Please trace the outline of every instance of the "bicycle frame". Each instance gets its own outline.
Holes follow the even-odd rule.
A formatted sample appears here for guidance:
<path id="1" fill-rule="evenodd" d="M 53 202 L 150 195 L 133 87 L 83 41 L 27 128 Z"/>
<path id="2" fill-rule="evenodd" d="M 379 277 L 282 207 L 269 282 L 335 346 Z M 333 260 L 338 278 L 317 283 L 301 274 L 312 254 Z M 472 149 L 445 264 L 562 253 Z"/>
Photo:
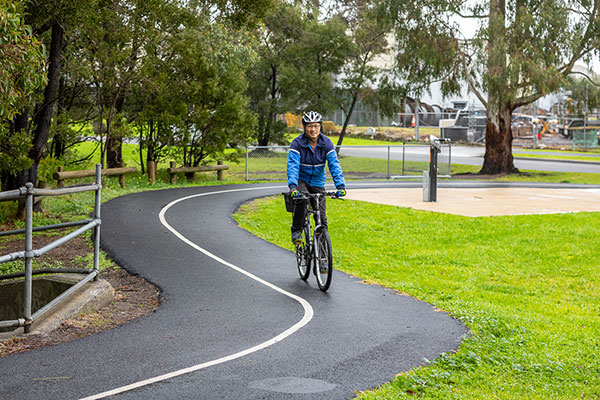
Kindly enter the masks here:
<path id="1" fill-rule="evenodd" d="M 320 201 L 326 196 L 334 198 L 335 192 L 327 192 L 325 193 L 302 193 L 304 199 L 307 200 L 306 211 L 306 223 L 308 227 L 308 232 L 311 232 L 311 236 L 308 242 L 311 247 L 308 249 L 310 253 L 314 255 L 310 261 L 315 264 L 319 258 L 319 249 L 316 240 L 316 235 L 322 226 L 321 222 Z M 314 230 L 311 230 L 310 215 L 316 215 Z M 315 206 L 310 201 L 311 197 L 315 200 Z"/>

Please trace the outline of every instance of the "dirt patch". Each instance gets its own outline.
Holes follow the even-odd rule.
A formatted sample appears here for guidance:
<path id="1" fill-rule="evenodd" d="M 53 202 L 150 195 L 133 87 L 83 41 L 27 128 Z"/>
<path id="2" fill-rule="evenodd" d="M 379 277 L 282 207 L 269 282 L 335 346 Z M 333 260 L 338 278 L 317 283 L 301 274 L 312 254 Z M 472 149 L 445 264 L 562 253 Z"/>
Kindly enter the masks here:
<path id="1" fill-rule="evenodd" d="M 0 357 L 70 341 L 86 336 L 108 330 L 140 317 L 151 314 L 158 306 L 160 302 L 160 291 L 153 285 L 141 277 L 132 275 L 114 264 L 100 273 L 100 278 L 109 282 L 115 290 L 115 296 L 112 303 L 98 310 L 80 315 L 72 319 L 66 320 L 56 329 L 47 333 L 39 334 L 34 333 L 28 336 L 11 338 L 0 342 Z M 60 263 L 63 268 L 87 268 L 87 263 L 84 259 L 93 253 L 88 240 L 78 237 L 51 251 L 42 257 L 46 263 L 56 264 Z M 0 254 L 7 254 L 18 251 L 22 251 L 24 243 L 22 238 L 13 239 L 9 240 L 5 239 L 0 242 Z M 35 235 L 33 248 L 39 248 L 53 241 L 56 237 Z M 0 230 L 8 227 L 2 226 Z"/>

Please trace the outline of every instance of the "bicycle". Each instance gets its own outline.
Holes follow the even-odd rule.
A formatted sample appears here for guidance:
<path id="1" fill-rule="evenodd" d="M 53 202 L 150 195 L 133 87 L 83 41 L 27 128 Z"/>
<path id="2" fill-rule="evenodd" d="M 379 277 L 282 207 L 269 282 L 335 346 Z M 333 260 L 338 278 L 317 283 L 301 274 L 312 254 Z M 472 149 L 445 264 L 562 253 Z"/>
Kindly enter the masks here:
<path id="1" fill-rule="evenodd" d="M 296 258 L 298 271 L 301 279 L 306 281 L 310 274 L 310 267 L 312 265 L 319 289 L 323 291 L 327 291 L 331 284 L 333 269 L 331 241 L 327 230 L 321 224 L 321 217 L 319 205 L 325 196 L 332 198 L 337 199 L 336 192 L 316 193 L 312 194 L 310 193 L 302 192 L 300 197 L 292 198 L 289 192 L 283 192 L 287 211 L 293 213 L 295 207 L 299 205 L 298 200 L 305 200 L 303 205 L 306 209 L 304 226 L 302 230 L 302 241 L 296 244 Z M 310 215 L 315 215 L 315 228 L 311 229 Z M 314 198 L 314 204 L 309 200 Z"/>

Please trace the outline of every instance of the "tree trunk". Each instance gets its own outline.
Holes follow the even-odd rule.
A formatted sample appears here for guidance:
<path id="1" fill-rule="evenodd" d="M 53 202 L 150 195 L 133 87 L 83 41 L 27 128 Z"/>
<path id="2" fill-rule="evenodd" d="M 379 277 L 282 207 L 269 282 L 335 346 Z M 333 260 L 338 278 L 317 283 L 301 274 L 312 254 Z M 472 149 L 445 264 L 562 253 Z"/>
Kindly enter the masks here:
<path id="1" fill-rule="evenodd" d="M 63 45 L 64 31 L 62 24 L 57 22 L 52 27 L 52 35 L 49 58 L 48 83 L 44 92 L 44 103 L 39 111 L 35 121 L 36 127 L 34 132 L 33 145 L 28 156 L 33 160 L 33 164 L 29 171 L 23 171 L 29 175 L 27 179 L 35 185 L 37 184 L 37 174 L 40 161 L 44 154 L 45 148 L 48 141 L 56 97 L 60 79 L 61 58 Z"/>
<path id="2" fill-rule="evenodd" d="M 486 149 L 483 166 L 479 173 L 488 175 L 497 174 L 508 174 L 519 173 L 519 171 L 514 165 L 512 151 L 512 142 L 513 138 L 511 128 L 511 119 L 512 109 L 508 106 L 504 106 L 494 113 L 487 115 L 485 136 L 486 140 Z"/>
<path id="3" fill-rule="evenodd" d="M 340 147 L 342 144 L 350 118 L 352 114 L 357 100 L 358 94 L 354 93 L 351 105 L 344 121 L 343 127 L 339 137 L 336 149 L 336 153 L 340 154 L 339 153 Z"/>
<path id="4" fill-rule="evenodd" d="M 38 171 L 40 161 L 43 156 L 49 137 L 51 123 L 57 91 L 60 79 L 61 57 L 63 47 L 64 29 L 61 23 L 56 22 L 52 27 L 52 35 L 49 56 L 48 79 L 48 83 L 44 91 L 44 101 L 35 118 L 35 129 L 33 133 L 33 143 L 28 155 L 32 162 L 32 166 L 24 170 L 12 179 L 8 179 L 7 186 L 4 190 L 15 189 L 23 185 L 27 182 L 32 182 L 35 186 L 37 185 Z M 24 202 L 19 202 L 19 206 L 17 212 L 17 218 L 24 219 Z"/>
<path id="5" fill-rule="evenodd" d="M 506 98 L 510 91 L 508 87 L 509 81 L 506 58 L 507 50 L 502 38 L 506 32 L 506 0 L 492 0 L 490 4 L 488 56 L 488 77 L 489 75 L 486 127 L 486 149 L 483 166 L 478 174 L 508 174 L 519 173 L 518 169 L 514 166 L 512 152 L 512 142 L 511 119 L 513 107 Z"/>
<path id="6" fill-rule="evenodd" d="M 53 154 L 54 158 L 59 159 L 63 158 L 65 151 L 66 144 L 65 139 L 61 134 L 55 135 L 53 137 L 49 153 Z M 65 82 L 64 76 L 59 79 L 58 94 L 57 115 L 59 115 L 67 109 L 66 105 Z"/>
<path id="7" fill-rule="evenodd" d="M 123 164 L 122 153 L 122 138 L 118 134 L 114 135 L 112 132 L 107 138 L 107 168 L 117 168 L 118 166 Z M 115 106 L 115 115 L 120 118 L 123 109 L 125 97 L 120 94 L 116 101 Z"/>
<path id="8" fill-rule="evenodd" d="M 272 73 L 270 77 L 270 100 L 268 110 L 268 115 L 265 116 L 265 124 L 263 133 L 261 138 L 259 136 L 258 145 L 261 146 L 268 146 L 270 141 L 272 127 L 275 118 L 274 114 L 276 109 L 275 104 L 277 100 L 277 73 L 278 73 L 276 65 L 271 65 L 271 69 Z"/>

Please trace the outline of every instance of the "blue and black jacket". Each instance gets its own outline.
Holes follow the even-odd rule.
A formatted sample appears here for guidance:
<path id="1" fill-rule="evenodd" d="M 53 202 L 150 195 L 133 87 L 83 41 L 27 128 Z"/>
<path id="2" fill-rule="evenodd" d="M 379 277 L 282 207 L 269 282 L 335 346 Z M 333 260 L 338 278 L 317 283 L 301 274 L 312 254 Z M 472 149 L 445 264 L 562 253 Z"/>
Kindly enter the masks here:
<path id="1" fill-rule="evenodd" d="M 325 164 L 327 163 L 336 188 L 339 189 L 345 189 L 345 181 L 335 148 L 331 140 L 323 134 L 319 135 L 317 143 L 313 151 L 306 136 L 303 134 L 294 139 L 291 144 L 288 154 L 287 167 L 288 185 L 290 189 L 295 189 L 299 180 L 303 181 L 310 186 L 319 187 L 324 187 L 326 179 L 325 170 Z"/>

